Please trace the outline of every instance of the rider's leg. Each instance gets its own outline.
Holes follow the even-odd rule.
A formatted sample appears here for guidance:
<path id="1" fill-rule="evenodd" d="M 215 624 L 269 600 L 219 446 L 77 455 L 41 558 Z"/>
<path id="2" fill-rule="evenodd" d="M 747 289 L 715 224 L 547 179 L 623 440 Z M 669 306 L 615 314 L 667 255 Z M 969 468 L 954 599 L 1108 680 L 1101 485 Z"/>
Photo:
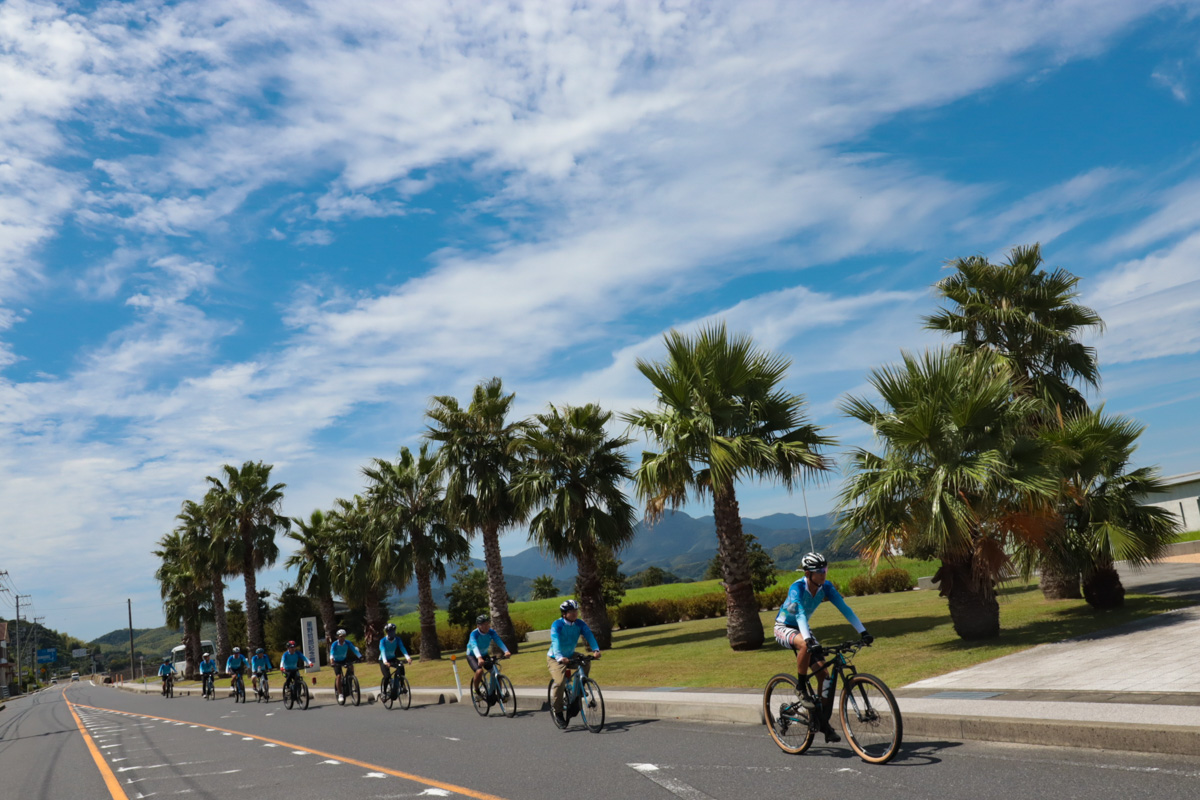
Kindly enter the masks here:
<path id="1" fill-rule="evenodd" d="M 551 703 L 553 712 L 562 714 L 563 708 L 563 696 L 569 672 L 564 666 L 551 657 L 547 656 L 547 667 L 551 677 L 554 682 L 554 689 Z"/>

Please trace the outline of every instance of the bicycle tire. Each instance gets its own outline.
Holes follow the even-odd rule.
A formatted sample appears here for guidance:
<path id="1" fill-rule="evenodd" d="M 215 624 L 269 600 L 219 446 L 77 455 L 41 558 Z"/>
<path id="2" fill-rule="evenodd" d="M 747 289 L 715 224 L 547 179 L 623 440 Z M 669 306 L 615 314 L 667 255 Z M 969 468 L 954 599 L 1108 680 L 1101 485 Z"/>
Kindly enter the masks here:
<path id="1" fill-rule="evenodd" d="M 379 695 L 383 706 L 389 709 L 392 708 L 394 701 L 391 691 L 391 680 L 385 680 L 381 678 L 380 691 Z"/>
<path id="2" fill-rule="evenodd" d="M 490 692 L 488 685 L 490 678 L 486 673 L 480 684 L 479 690 L 469 690 L 473 707 L 480 716 L 488 716 L 490 709 L 490 704 L 488 701 L 488 695 Z"/>
<path id="3" fill-rule="evenodd" d="M 517 700 L 515 690 L 512 683 L 507 676 L 501 675 L 498 680 L 498 700 L 502 713 L 509 718 L 515 717 L 517 706 Z"/>
<path id="4" fill-rule="evenodd" d="M 580 705 L 580 712 L 584 723 L 588 730 L 594 733 L 598 733 L 602 730 L 605 720 L 605 707 L 602 692 L 598 684 L 588 676 L 582 679 L 582 695 Z"/>
<path id="5" fill-rule="evenodd" d="M 561 730 L 565 729 L 567 726 L 566 722 L 560 719 L 558 715 L 554 713 L 553 704 L 553 692 L 555 684 L 554 680 L 550 679 L 547 688 L 547 706 L 550 711 L 550 715 L 555 727 Z M 566 702 L 566 693 L 564 693 L 564 702 Z"/>
<path id="6" fill-rule="evenodd" d="M 301 693 L 303 696 L 303 709 L 308 709 L 310 703 L 311 695 L 307 684 L 301 681 L 300 685 Z"/>
<path id="7" fill-rule="evenodd" d="M 173 698 L 173 682 L 168 682 L 167 689 L 167 695 L 168 699 Z"/>
<path id="8" fill-rule="evenodd" d="M 764 690 L 762 714 L 769 733 L 779 748 L 788 754 L 803 754 L 811 745 L 815 735 L 809 710 L 800 705 L 801 694 L 795 677 L 789 674 L 777 674 L 769 680 Z"/>
<path id="9" fill-rule="evenodd" d="M 297 691 L 294 684 L 286 684 L 283 688 L 283 700 L 286 709 L 291 710 L 295 704 Z"/>
<path id="10" fill-rule="evenodd" d="M 265 702 L 269 702 L 270 698 L 269 691 L 269 683 L 268 678 L 264 675 L 260 680 L 260 686 L 262 701 Z"/>
<path id="11" fill-rule="evenodd" d="M 411 686 L 406 677 L 401 677 L 400 682 L 397 700 L 401 708 L 405 710 L 411 708 L 412 699 Z"/>
<path id="12" fill-rule="evenodd" d="M 342 676 L 336 676 L 334 687 L 338 705 L 345 705 L 344 681 Z"/>
<path id="13" fill-rule="evenodd" d="M 903 723 L 899 707 L 891 691 L 883 681 L 870 674 L 860 673 L 849 678 L 843 688 L 840 705 L 840 719 L 849 744 L 862 760 L 874 764 L 884 764 L 891 760 L 899 750 L 902 741 Z"/>
<path id="14" fill-rule="evenodd" d="M 239 680 L 236 681 L 235 694 L 235 703 L 237 702 L 246 703 L 246 695 L 244 683 L 239 676 Z"/>
<path id="15" fill-rule="evenodd" d="M 353 698 L 353 706 L 359 706 L 361 701 L 361 694 L 360 685 L 357 677 L 352 675 L 350 678 L 351 683 L 350 688 L 351 695 Z"/>

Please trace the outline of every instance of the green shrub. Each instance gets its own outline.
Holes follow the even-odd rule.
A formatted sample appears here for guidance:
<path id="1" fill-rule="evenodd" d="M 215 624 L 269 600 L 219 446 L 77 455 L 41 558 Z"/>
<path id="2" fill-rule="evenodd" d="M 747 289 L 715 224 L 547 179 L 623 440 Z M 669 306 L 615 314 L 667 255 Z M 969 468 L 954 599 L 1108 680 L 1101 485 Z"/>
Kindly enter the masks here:
<path id="1" fill-rule="evenodd" d="M 692 620 L 713 618 L 724 615 L 726 611 L 726 601 L 724 593 L 713 593 L 684 599 L 681 602 L 686 618 Z"/>
<path id="2" fill-rule="evenodd" d="M 867 574 L 860 574 L 852 577 L 847 586 L 846 594 L 850 596 L 856 596 L 867 595 L 876 593 L 876 588 L 875 583 L 871 576 Z"/>
<path id="3" fill-rule="evenodd" d="M 894 568 L 879 571 L 874 577 L 873 582 L 876 592 L 885 593 L 908 591 L 914 586 L 914 582 L 909 572 L 903 569 Z"/>
<path id="4" fill-rule="evenodd" d="M 760 610 L 773 610 L 779 608 L 786 599 L 790 587 L 786 586 L 777 586 L 762 592 L 756 593 L 757 602 Z"/>

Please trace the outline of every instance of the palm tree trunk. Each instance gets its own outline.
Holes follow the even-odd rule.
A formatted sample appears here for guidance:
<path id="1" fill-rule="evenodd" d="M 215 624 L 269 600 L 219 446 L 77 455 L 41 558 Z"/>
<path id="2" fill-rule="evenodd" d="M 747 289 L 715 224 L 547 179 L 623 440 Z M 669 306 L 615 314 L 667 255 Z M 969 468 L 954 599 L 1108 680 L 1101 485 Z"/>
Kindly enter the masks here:
<path id="1" fill-rule="evenodd" d="M 365 592 L 364 603 L 366 658 L 368 662 L 378 661 L 379 655 L 378 643 L 381 635 L 383 625 L 382 602 L 380 593 L 376 588 Z"/>
<path id="2" fill-rule="evenodd" d="M 414 569 L 418 590 L 418 607 L 420 626 L 420 661 L 427 661 L 440 659 L 441 651 L 437 633 L 435 612 L 436 608 L 431 587 L 431 569 L 429 563 L 422 559 L 418 559 Z"/>
<path id="3" fill-rule="evenodd" d="M 326 642 L 332 641 L 336 630 L 336 617 L 333 597 L 331 591 L 325 590 L 320 597 L 320 609 Z M 324 654 L 327 659 L 327 648 L 318 648 L 320 654 Z"/>
<path id="4" fill-rule="evenodd" d="M 752 579 L 736 494 L 732 484 L 714 488 L 714 514 L 727 603 L 727 635 L 732 649 L 736 651 L 754 650 L 763 647 L 764 632 L 752 583 Z"/>
<path id="5" fill-rule="evenodd" d="M 262 622 L 259 607 L 259 600 L 256 583 L 256 571 L 254 563 L 254 555 L 252 543 L 247 535 L 243 540 L 243 575 L 245 584 L 247 631 L 248 645 L 252 653 L 256 648 L 264 646 Z"/>
<path id="6" fill-rule="evenodd" d="M 199 659 L 200 639 L 198 625 L 195 621 L 199 615 L 198 609 L 193 604 L 188 610 L 188 615 L 185 619 L 184 643 L 185 647 L 185 662 L 184 677 L 189 680 L 194 680 L 196 676 L 196 670 Z"/>
<path id="7" fill-rule="evenodd" d="M 1000 634 L 999 605 L 991 586 L 979 586 L 975 580 L 971 557 L 949 561 L 944 559 L 934 578 L 939 585 L 941 595 L 948 598 L 949 612 L 955 632 L 963 639 L 970 640 L 994 638 Z"/>
<path id="8" fill-rule="evenodd" d="M 1095 566 L 1083 579 L 1083 596 L 1090 606 L 1099 610 L 1118 608 L 1124 605 L 1125 590 L 1119 576 L 1111 561 Z"/>
<path id="9" fill-rule="evenodd" d="M 1048 562 L 1043 563 L 1039 581 L 1039 586 L 1046 600 L 1077 599 L 1082 597 L 1080 588 L 1081 576 L 1079 572 L 1061 568 Z"/>
<path id="10" fill-rule="evenodd" d="M 592 631 L 601 649 L 610 649 L 612 644 L 611 623 L 608 616 L 603 593 L 603 584 L 599 575 L 595 548 L 584 545 L 577 555 L 577 581 L 582 618 Z"/>
<path id="11" fill-rule="evenodd" d="M 223 671 L 231 649 L 228 632 L 226 603 L 224 593 L 225 588 L 222 576 L 218 575 L 214 578 L 213 591 L 213 608 L 216 633 L 216 644 L 217 666 L 218 670 Z"/>
<path id="12" fill-rule="evenodd" d="M 518 653 L 518 642 L 508 609 L 508 594 L 504 578 L 498 538 L 498 525 L 490 524 L 483 528 L 482 535 L 487 576 L 491 625 L 513 654 Z"/>

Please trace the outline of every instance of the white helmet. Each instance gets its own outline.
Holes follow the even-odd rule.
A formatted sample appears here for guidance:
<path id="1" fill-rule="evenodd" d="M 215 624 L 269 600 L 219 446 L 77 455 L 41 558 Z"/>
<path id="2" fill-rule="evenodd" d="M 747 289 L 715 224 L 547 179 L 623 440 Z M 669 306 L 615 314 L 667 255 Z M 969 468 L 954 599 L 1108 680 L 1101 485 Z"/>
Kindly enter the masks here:
<path id="1" fill-rule="evenodd" d="M 564 614 L 570 611 L 579 609 L 579 604 L 573 599 L 569 599 L 560 604 L 560 612 Z"/>
<path id="2" fill-rule="evenodd" d="M 339 629 L 335 634 L 339 637 L 345 636 L 347 633 L 345 629 Z"/>
<path id="3" fill-rule="evenodd" d="M 234 647 L 232 652 L 235 654 L 240 654 L 240 652 L 241 652 L 239 647 Z"/>
<path id="4" fill-rule="evenodd" d="M 204 653 L 203 654 L 203 658 L 208 658 L 212 655 L 210 653 L 206 652 Z"/>
<path id="5" fill-rule="evenodd" d="M 827 561 L 823 555 L 814 552 L 810 552 L 801 559 L 801 566 L 802 570 L 807 572 L 812 571 L 818 571 L 827 568 Z"/>

